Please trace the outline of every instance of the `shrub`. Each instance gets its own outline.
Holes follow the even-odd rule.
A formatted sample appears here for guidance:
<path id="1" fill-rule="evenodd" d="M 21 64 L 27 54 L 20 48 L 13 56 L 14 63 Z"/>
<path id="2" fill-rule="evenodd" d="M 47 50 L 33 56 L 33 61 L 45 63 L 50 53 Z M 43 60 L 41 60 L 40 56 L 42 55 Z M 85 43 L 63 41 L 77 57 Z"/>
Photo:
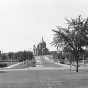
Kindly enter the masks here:
<path id="1" fill-rule="evenodd" d="M 61 64 L 66 64 L 62 61 L 60 61 Z"/>
<path id="2" fill-rule="evenodd" d="M 33 60 L 28 63 L 30 64 L 27 64 L 27 68 L 28 66 L 32 67 L 36 67 L 36 62 L 37 61 Z"/>
<path id="3" fill-rule="evenodd" d="M 5 63 L 0 63 L 0 68 L 7 67 L 7 64 Z"/>
<path id="4" fill-rule="evenodd" d="M 32 63 L 31 67 L 36 67 L 36 61 L 34 61 L 36 60 L 32 61 Z"/>

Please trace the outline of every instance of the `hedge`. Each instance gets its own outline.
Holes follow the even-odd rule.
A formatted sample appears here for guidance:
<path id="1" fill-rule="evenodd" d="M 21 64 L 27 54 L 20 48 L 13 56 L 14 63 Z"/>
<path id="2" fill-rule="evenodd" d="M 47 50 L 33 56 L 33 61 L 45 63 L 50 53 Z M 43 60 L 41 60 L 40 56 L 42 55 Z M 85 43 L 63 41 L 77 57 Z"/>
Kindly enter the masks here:
<path id="1" fill-rule="evenodd" d="M 0 63 L 0 68 L 7 67 L 7 64 L 5 63 Z"/>

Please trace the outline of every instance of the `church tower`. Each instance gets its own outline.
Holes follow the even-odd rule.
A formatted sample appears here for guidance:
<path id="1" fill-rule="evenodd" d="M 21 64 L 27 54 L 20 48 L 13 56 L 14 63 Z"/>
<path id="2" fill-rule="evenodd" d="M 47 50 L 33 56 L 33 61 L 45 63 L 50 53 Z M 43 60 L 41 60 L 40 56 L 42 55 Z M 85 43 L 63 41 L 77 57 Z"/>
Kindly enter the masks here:
<path id="1" fill-rule="evenodd" d="M 43 36 L 42 39 L 40 43 L 39 44 L 39 49 L 42 49 L 46 47 L 46 43 L 43 39 Z"/>
<path id="2" fill-rule="evenodd" d="M 37 46 L 36 48 L 34 44 L 33 49 L 33 54 L 36 55 L 47 55 L 49 51 L 48 50 L 46 47 L 46 43 L 43 39 L 43 36 L 41 41 Z"/>

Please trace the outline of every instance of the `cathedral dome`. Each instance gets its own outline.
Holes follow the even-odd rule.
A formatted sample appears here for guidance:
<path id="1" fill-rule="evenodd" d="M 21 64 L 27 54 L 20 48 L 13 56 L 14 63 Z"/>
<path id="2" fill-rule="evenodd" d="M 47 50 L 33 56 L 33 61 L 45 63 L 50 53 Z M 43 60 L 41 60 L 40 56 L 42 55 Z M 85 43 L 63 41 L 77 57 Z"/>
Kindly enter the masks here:
<path id="1" fill-rule="evenodd" d="M 42 42 L 41 40 L 40 44 L 45 44 L 47 43 L 43 40 L 43 36 L 42 38 Z"/>
<path id="2" fill-rule="evenodd" d="M 47 55 L 48 53 L 48 49 L 46 47 L 46 43 L 43 39 L 43 36 L 42 39 L 40 43 L 39 42 L 36 48 L 34 44 L 33 49 L 34 47 L 33 51 L 34 55 Z"/>

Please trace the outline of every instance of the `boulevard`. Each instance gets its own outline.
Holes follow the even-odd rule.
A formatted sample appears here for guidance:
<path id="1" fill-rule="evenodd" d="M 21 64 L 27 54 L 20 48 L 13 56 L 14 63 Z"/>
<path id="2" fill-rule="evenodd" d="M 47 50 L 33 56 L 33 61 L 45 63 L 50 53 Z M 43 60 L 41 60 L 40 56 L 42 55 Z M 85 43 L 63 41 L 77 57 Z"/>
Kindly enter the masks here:
<path id="1" fill-rule="evenodd" d="M 35 58 L 36 62 L 36 66 L 34 67 L 28 67 L 22 68 L 18 68 L 16 67 L 20 67 L 20 63 L 15 64 L 5 68 L 1 68 L 0 70 L 3 71 L 20 71 L 24 70 L 22 71 L 33 70 L 70 70 L 70 65 L 62 64 L 58 62 L 59 63 L 55 62 L 54 61 L 54 60 L 50 58 L 47 57 L 49 56 L 43 56 L 45 55 L 41 56 L 36 56 Z M 80 67 L 79 66 L 79 70 L 84 69 L 84 70 L 88 69 L 88 66 L 82 67 L 84 66 Z M 77 67 L 71 66 L 71 70 L 75 70 L 76 68 Z M 23 63 L 22 61 L 21 63 Z"/>

